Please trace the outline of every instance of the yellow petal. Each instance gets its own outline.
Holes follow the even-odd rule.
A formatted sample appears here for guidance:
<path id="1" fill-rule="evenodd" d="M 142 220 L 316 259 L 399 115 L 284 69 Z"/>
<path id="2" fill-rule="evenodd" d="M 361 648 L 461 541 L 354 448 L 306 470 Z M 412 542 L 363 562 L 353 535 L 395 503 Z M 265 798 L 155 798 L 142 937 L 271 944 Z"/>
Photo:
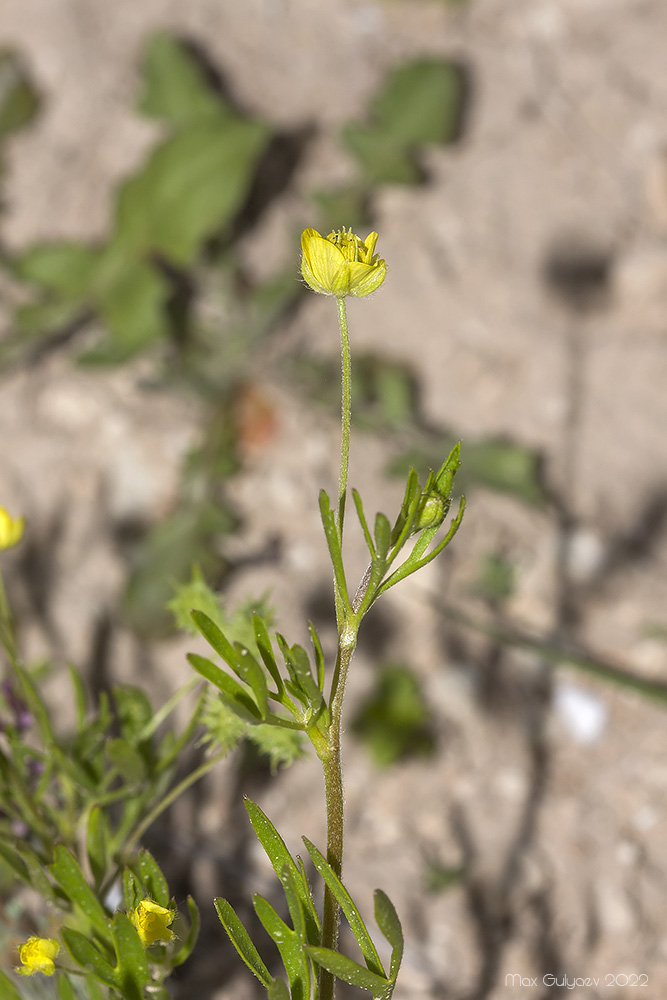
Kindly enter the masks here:
<path id="1" fill-rule="evenodd" d="M 302 272 L 304 279 L 309 286 L 320 293 L 337 295 L 345 293 L 340 291 L 341 283 L 347 286 L 347 278 L 341 275 L 345 263 L 345 257 L 338 247 L 313 229 L 306 229 L 302 235 Z"/>
<path id="2" fill-rule="evenodd" d="M 21 539 L 23 535 L 25 522 L 23 517 L 13 518 L 5 508 L 0 507 L 0 550 L 9 548 L 15 546 Z"/>
<path id="3" fill-rule="evenodd" d="M 22 966 L 17 969 L 20 974 L 29 976 L 37 972 L 50 976 L 54 974 L 55 970 L 54 960 L 59 950 L 59 942 L 53 939 L 43 939 L 32 935 L 19 949 L 19 955 Z"/>
<path id="4" fill-rule="evenodd" d="M 357 262 L 349 263 L 350 274 L 349 295 L 361 297 L 371 294 L 383 283 L 386 275 L 386 264 L 384 260 L 379 260 L 374 265 Z"/>

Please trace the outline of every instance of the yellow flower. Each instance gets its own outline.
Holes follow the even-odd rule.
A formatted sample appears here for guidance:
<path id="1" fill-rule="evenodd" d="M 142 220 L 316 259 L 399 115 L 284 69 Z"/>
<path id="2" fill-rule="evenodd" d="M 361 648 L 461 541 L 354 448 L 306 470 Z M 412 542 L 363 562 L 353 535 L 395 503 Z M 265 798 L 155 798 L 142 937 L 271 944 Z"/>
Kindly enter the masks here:
<path id="1" fill-rule="evenodd" d="M 301 239 L 302 251 L 301 269 L 303 277 L 310 288 L 319 293 L 343 297 L 348 295 L 357 296 L 367 296 L 381 285 L 386 275 L 386 262 L 373 252 L 379 235 L 374 231 L 363 241 L 350 230 L 333 231 L 325 239 L 315 229 L 310 228 L 303 231 Z"/>
<path id="2" fill-rule="evenodd" d="M 130 919 L 137 930 L 142 943 L 145 948 L 158 941 L 169 942 L 174 938 L 173 932 L 168 929 L 174 918 L 174 913 L 170 910 L 161 906 L 150 899 L 144 899 L 130 914 Z"/>
<path id="3" fill-rule="evenodd" d="M 47 939 L 31 936 L 26 943 L 19 947 L 19 955 L 22 966 L 15 970 L 23 975 L 29 976 L 37 972 L 50 976 L 54 974 L 55 970 L 54 960 L 59 950 L 59 943 L 53 939 Z"/>
<path id="4" fill-rule="evenodd" d="M 24 529 L 24 517 L 13 518 L 4 507 L 0 507 L 0 550 L 9 548 L 14 546 L 21 540 Z"/>

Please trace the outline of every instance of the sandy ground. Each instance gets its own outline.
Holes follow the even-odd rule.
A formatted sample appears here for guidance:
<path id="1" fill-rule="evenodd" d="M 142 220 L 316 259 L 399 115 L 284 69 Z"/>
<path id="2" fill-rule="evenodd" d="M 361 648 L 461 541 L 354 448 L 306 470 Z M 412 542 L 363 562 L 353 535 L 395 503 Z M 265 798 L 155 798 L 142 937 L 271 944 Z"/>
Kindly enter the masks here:
<path id="1" fill-rule="evenodd" d="M 467 65 L 472 101 L 462 142 L 426 153 L 430 183 L 422 188 L 385 188 L 377 201 L 376 224 L 391 274 L 380 294 L 350 309 L 355 348 L 410 362 L 419 374 L 425 419 L 469 437 L 499 433 L 540 450 L 554 503 L 541 512 L 479 490 L 472 497 L 465 524 L 444 564 L 388 599 L 372 633 L 384 658 L 407 658 L 424 680 L 439 737 L 437 758 L 378 771 L 352 739 L 347 748 L 347 879 L 367 911 L 376 884 L 388 890 L 404 919 L 408 950 L 397 1000 L 546 998 L 661 997 L 667 989 L 665 799 L 667 784 L 665 710 L 560 668 L 551 673 L 535 654 L 513 652 L 441 618 L 429 601 L 444 596 L 479 612 L 467 592 L 484 553 L 500 549 L 518 566 L 517 586 L 506 612 L 512 622 L 657 680 L 667 680 L 667 646 L 646 633 L 647 622 L 667 622 L 667 63 L 667 7 L 658 0 L 471 0 L 467 3 L 291 0 L 114 0 L 1 0 L 0 40 L 23 52 L 46 100 L 39 122 L 6 145 L 2 236 L 10 249 L 53 238 L 95 238 L 106 232 L 114 184 L 141 161 L 156 132 L 134 112 L 141 46 L 155 29 L 172 30 L 202 43 L 244 106 L 290 130 L 318 123 L 293 187 L 245 240 L 241 253 L 259 276 L 283 258 L 294 228 L 308 224 L 307 191 L 346 178 L 351 167 L 335 141 L 340 124 L 363 113 L 387 69 L 422 54 L 453 56 Z M 113 523 L 130 512 L 153 517 L 168 509 L 176 488 L 179 461 L 196 431 L 195 404 L 141 390 L 145 363 L 105 374 L 79 372 L 62 353 L 2 379 L 0 405 L 2 503 L 27 512 L 35 538 L 50 548 L 47 613 L 38 614 L 17 557 L 9 563 L 31 650 L 86 662 L 117 597 L 125 568 L 113 541 Z M 252 551 L 277 531 L 284 552 L 280 565 L 250 569 L 233 580 L 229 600 L 272 587 L 281 625 L 293 630 L 328 580 L 315 503 L 317 488 L 335 483 L 338 426 L 266 374 L 264 387 L 281 418 L 272 445 L 253 455 L 231 489 L 246 525 L 234 545 Z M 233 761 L 220 772 L 181 846 L 201 906 L 226 887 L 226 869 L 243 821 L 230 799 L 241 783 Z M 299 833 L 323 841 L 315 763 L 303 762 L 255 793 L 296 851 Z M 168 688 L 187 675 L 182 640 L 147 652 L 119 627 L 111 630 L 109 653 L 115 677 L 135 678 L 140 663 L 147 683 Z M 252 984 L 226 952 L 222 932 L 210 927 L 191 979 L 202 997 L 251 997 Z M 338 349 L 332 304 L 314 296 L 282 332 L 284 346 L 334 357 Z M 382 481 L 384 443 L 364 437 L 355 444 L 351 473 L 372 506 L 397 501 L 398 487 Z M 425 891 L 427 861 L 467 869 L 465 882 L 437 895 Z M 372 683 L 374 655 L 369 641 L 362 647 L 350 688 L 351 708 Z M 250 849 L 248 885 L 262 891 L 269 877 L 258 853 Z M 578 295 L 571 282 L 592 264 L 599 279 L 593 295 Z"/>

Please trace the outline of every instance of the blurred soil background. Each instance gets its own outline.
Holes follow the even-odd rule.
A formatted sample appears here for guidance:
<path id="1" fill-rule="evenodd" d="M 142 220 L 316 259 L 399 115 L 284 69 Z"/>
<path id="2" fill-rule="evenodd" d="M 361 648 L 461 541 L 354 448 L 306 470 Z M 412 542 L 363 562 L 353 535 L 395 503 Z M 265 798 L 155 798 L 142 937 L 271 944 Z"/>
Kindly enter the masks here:
<path id="1" fill-rule="evenodd" d="M 122 680 L 144 686 L 157 703 L 191 675 L 184 656 L 195 640 L 170 633 L 162 609 L 171 579 L 189 577 L 192 547 L 227 608 L 264 594 L 289 641 L 305 641 L 308 616 L 334 646 L 331 581 L 317 507 L 318 488 L 335 491 L 338 449 L 336 309 L 325 297 L 300 294 L 297 237 L 303 227 L 354 224 L 377 232 L 390 275 L 375 296 L 349 304 L 358 410 L 350 473 L 369 511 L 397 509 L 402 481 L 387 471 L 415 455 L 444 460 L 447 445 L 461 437 L 468 509 L 459 535 L 441 560 L 385 597 L 363 629 L 348 702 L 346 882 L 367 915 L 376 885 L 388 891 L 403 920 L 408 948 L 396 1000 L 499 1000 L 511 997 L 659 997 L 667 995 L 667 143 L 667 6 L 659 0 L 339 0 L 335 5 L 306 0 L 1 0 L 0 43 L 19 57 L 40 104 L 36 115 L 2 142 L 2 372 L 0 386 L 0 503 L 29 520 L 25 542 L 2 561 L 28 657 L 53 659 L 52 695 L 58 703 L 59 669 L 71 660 L 85 668 L 96 691 Z M 170 281 L 168 331 L 119 350 L 125 319 L 93 303 L 27 323 L 33 247 L 59 243 L 101 244 L 114 228 L 117 185 L 140 170 L 168 127 L 139 109 L 147 47 L 156 38 L 180 40 L 232 107 L 265 131 L 219 237 L 203 230 L 195 251 L 160 258 L 160 280 Z M 224 894 L 241 907 L 252 891 L 272 893 L 272 875 L 248 829 L 241 793 L 258 800 L 296 852 L 301 833 L 322 845 L 324 822 L 318 766 L 306 758 L 272 778 L 266 764 L 241 747 L 148 837 L 179 899 L 192 891 L 205 917 L 201 943 L 174 986 L 175 996 L 244 1000 L 257 992 L 215 918 L 211 899 Z M 374 100 L 401 66 L 446 61 L 457 88 L 449 134 L 411 146 L 405 176 L 360 174 L 350 135 L 382 114 Z M 600 987 L 510 986 L 506 976 L 541 977 L 600 977 Z M 252 292 L 282 275 L 270 309 L 259 317 Z M 363 545 L 349 516 L 349 563 L 363 574 Z M 188 353 L 190 323 L 210 358 Z M 105 357 L 99 347 L 110 328 L 116 339 Z"/>

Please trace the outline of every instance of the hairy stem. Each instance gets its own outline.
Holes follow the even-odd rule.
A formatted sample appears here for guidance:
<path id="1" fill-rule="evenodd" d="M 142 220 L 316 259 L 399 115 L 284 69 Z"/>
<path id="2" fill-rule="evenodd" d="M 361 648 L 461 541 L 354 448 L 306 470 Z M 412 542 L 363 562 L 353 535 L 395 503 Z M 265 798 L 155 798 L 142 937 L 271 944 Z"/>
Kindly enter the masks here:
<path id="1" fill-rule="evenodd" d="M 341 384 L 342 388 L 341 409 L 341 454 L 337 515 L 338 535 L 342 537 L 348 478 L 350 442 L 351 402 L 351 358 L 345 302 L 345 298 L 341 296 L 337 298 L 341 339 Z"/>
<path id="2" fill-rule="evenodd" d="M 327 859 L 338 876 L 342 876 L 342 866 L 344 835 L 344 800 L 341 751 L 342 708 L 347 675 L 356 644 L 356 627 L 353 636 L 348 637 L 345 646 L 340 639 L 335 672 L 332 684 L 330 707 L 331 717 L 328 752 L 321 757 L 325 783 L 327 822 Z M 339 917 L 339 905 L 329 888 L 325 887 L 323 910 L 322 945 L 333 950 L 337 948 Z M 319 975 L 319 1000 L 333 1000 L 335 980 L 331 973 L 321 968 Z"/>

